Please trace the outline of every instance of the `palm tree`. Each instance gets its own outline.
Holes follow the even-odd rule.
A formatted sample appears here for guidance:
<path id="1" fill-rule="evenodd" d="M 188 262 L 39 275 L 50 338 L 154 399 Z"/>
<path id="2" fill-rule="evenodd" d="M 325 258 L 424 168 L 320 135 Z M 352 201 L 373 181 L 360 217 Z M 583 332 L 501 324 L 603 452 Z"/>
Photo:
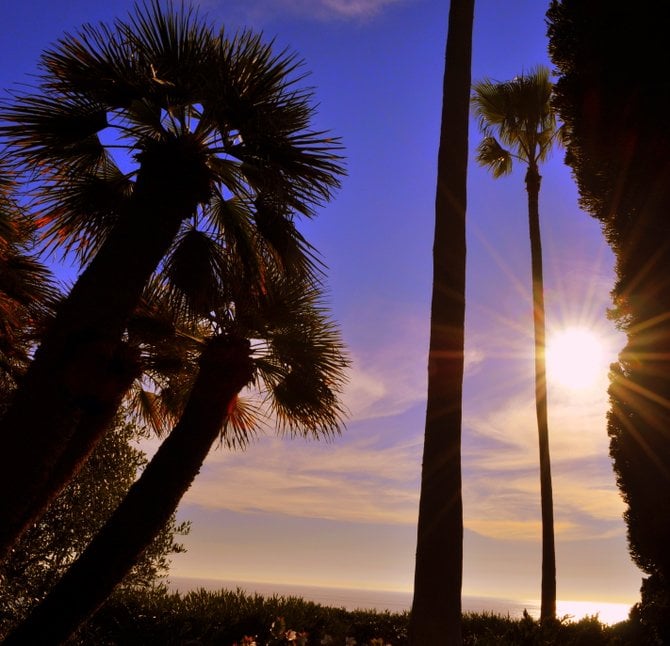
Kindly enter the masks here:
<path id="1" fill-rule="evenodd" d="M 526 166 L 525 182 L 527 191 L 532 273 L 532 290 L 535 350 L 535 395 L 539 441 L 542 527 L 542 557 L 541 620 L 550 620 L 556 618 L 556 577 L 552 488 L 547 413 L 547 397 L 545 355 L 545 318 L 542 257 L 539 214 L 539 195 L 541 180 L 539 165 L 548 155 L 559 134 L 551 103 L 552 87 L 548 69 L 540 66 L 508 82 L 497 82 L 486 79 L 475 84 L 472 100 L 474 110 L 484 137 L 477 150 L 477 161 L 491 170 L 495 179 L 511 173 L 514 158 Z"/>
<path id="2" fill-rule="evenodd" d="M 137 7 L 127 20 L 100 26 L 85 26 L 75 35 L 65 37 L 41 57 L 42 74 L 33 93 L 18 93 L 1 111 L 2 131 L 18 165 L 37 177 L 38 223 L 50 247 L 76 254 L 85 268 L 46 333 L 0 427 L 0 557 L 55 495 L 53 473 L 64 450 L 76 457 L 83 427 L 88 429 L 82 445 L 94 446 L 103 434 L 125 392 L 140 370 L 137 357 L 125 339 L 126 327 L 147 282 L 166 256 L 184 257 L 184 248 L 202 242 L 203 235 L 245 258 L 246 280 L 257 280 L 262 259 L 248 253 L 251 239 L 262 238 L 265 251 L 287 270 L 308 273 L 314 269 L 311 249 L 295 230 L 294 218 L 314 215 L 314 209 L 330 197 L 341 173 L 338 141 L 311 129 L 311 92 L 298 88 L 300 60 L 286 50 L 277 54 L 256 35 L 246 31 L 229 40 L 202 21 L 192 9 L 162 10 L 158 0 L 150 4 Z M 82 464 L 83 450 L 72 472 L 60 474 L 60 488 Z"/>
<path id="3" fill-rule="evenodd" d="M 15 198 L 16 183 L 5 163 L 0 165 L 0 384 L 2 399 L 16 386 L 28 363 L 30 348 L 45 320 L 49 317 L 58 296 L 49 272 L 28 250 L 33 240 L 34 228 L 25 211 Z"/>
<path id="4" fill-rule="evenodd" d="M 433 256 L 433 285 L 431 317 L 427 406 L 417 541 L 414 593 L 410 624 L 410 643 L 416 646 L 431 644 L 461 645 L 461 606 L 463 522 L 461 486 L 461 425 L 464 354 L 465 276 L 466 247 L 465 229 L 469 104 L 474 0 L 452 0 L 450 7 L 443 91 L 443 103 L 438 163 Z"/>
<path id="5" fill-rule="evenodd" d="M 228 443 L 244 443 L 252 429 L 253 417 L 234 414 L 240 391 L 250 385 L 270 406 L 281 430 L 318 437 L 338 432 L 342 412 L 337 399 L 347 362 L 338 333 L 323 313 L 318 289 L 299 281 L 267 275 L 263 290 L 255 294 L 238 293 L 235 301 L 219 308 L 212 319 L 209 337 L 203 341 L 198 373 L 179 421 L 109 521 L 46 599 L 19 628 L 6 639 L 5 644 L 31 644 L 63 641 L 104 601 L 167 521 L 197 474 L 211 446 L 223 429 L 223 439 Z"/>

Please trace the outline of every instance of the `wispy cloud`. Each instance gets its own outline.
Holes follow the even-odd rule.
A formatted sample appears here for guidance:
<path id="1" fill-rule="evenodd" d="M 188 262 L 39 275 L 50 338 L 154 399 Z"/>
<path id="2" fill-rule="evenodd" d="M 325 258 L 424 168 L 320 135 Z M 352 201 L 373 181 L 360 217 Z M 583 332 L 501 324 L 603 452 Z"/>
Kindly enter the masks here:
<path id="1" fill-rule="evenodd" d="M 492 405 L 488 411 L 468 414 L 465 421 L 464 488 L 466 527 L 492 538 L 538 540 L 540 508 L 537 426 L 533 397 L 511 396 Z M 588 392 L 578 393 L 556 390 L 550 405 L 549 421 L 557 537 L 568 540 L 608 537 L 623 532 L 622 514 L 623 507 L 608 460 L 608 442 L 606 430 L 606 413 L 607 405 L 605 385 L 601 384 Z"/>
<path id="2" fill-rule="evenodd" d="M 473 518 L 466 521 L 466 528 L 484 536 L 506 540 L 539 540 L 541 536 L 541 523 L 539 519 L 530 520 L 526 520 L 479 518 Z M 567 522 L 555 522 L 555 531 L 557 535 L 562 535 L 572 529 L 573 525 Z"/>
<path id="3" fill-rule="evenodd" d="M 289 10 L 298 14 L 323 18 L 336 16 L 346 18 L 367 18 L 376 15 L 386 7 L 407 0 L 279 0 L 279 3 Z"/>
<path id="4" fill-rule="evenodd" d="M 416 520 L 418 496 L 414 485 L 419 449 L 417 442 L 410 441 L 382 449 L 378 437 L 368 436 L 352 442 L 322 444 L 313 442 L 297 444 L 299 440 L 292 441 L 266 437 L 243 453 L 216 451 L 211 454 L 198 479 L 185 498 L 185 503 L 237 511 L 259 510 L 287 515 L 371 523 L 413 524 Z"/>
<path id="5" fill-rule="evenodd" d="M 411 0 L 228 0 L 223 8 L 220 0 L 201 0 L 201 4 L 208 9 L 225 8 L 226 13 L 231 14 L 238 20 L 257 24 L 287 14 L 296 17 L 320 21 L 337 19 L 352 20 L 364 20 L 372 18 L 390 6 L 413 1 Z"/>
<path id="6" fill-rule="evenodd" d="M 350 380 L 345 390 L 343 400 L 351 416 L 351 421 L 393 416 L 404 412 L 414 405 L 425 400 L 427 384 L 427 324 L 410 313 L 399 314 L 395 313 L 387 321 L 384 329 L 372 343 L 367 339 L 355 339 L 351 342 L 352 366 L 349 376 Z M 361 319 L 355 326 L 352 336 L 357 336 L 357 330 L 379 330 L 378 321 L 364 313 L 360 313 Z M 383 334 L 383 339 L 378 338 Z"/>

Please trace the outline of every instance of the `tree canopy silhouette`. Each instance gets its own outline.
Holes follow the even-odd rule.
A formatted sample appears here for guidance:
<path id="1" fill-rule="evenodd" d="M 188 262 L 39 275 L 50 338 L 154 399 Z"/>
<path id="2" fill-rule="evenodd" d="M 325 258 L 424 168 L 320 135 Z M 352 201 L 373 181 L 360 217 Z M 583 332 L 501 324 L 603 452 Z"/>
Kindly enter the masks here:
<path id="1" fill-rule="evenodd" d="M 0 566 L 0 635 L 5 635 L 9 627 L 18 623 L 36 603 L 40 602 L 72 563 L 82 552 L 121 500 L 137 477 L 138 470 L 146 463 L 146 459 L 135 443 L 144 432 L 135 425 L 120 417 L 106 434 L 77 476 L 52 503 L 39 521 L 28 529 L 11 551 L 9 557 Z M 188 523 L 176 523 L 173 516 L 149 546 L 123 581 L 122 587 L 135 590 L 149 588 L 156 584 L 157 578 L 167 574 L 170 554 L 184 550 L 176 541 L 175 534 L 185 534 L 188 530 Z"/>
<path id="2" fill-rule="evenodd" d="M 556 86 L 555 104 L 564 123 L 567 142 L 566 162 L 571 166 L 578 185 L 582 207 L 601 222 L 604 233 L 616 256 L 616 280 L 613 291 L 612 316 L 628 340 L 610 374 L 608 429 L 611 455 L 618 484 L 625 502 L 630 552 L 635 562 L 648 576 L 642 587 L 642 618 L 657 631 L 655 639 L 670 644 L 670 395 L 670 229 L 667 222 L 670 211 L 670 126 L 665 109 L 670 99 L 670 86 L 665 80 L 670 57 L 666 45 L 667 7 L 655 2 L 630 3 L 582 2 L 575 0 L 553 1 L 548 12 L 550 55 L 560 74 Z"/>
<path id="3" fill-rule="evenodd" d="M 137 350 L 126 339 L 127 325 L 152 274 L 161 267 L 186 280 L 185 265 L 203 263 L 201 252 L 212 247 L 208 240 L 243 258 L 246 284 L 260 283 L 266 257 L 289 273 L 310 274 L 317 264 L 311 248 L 295 228 L 296 217 L 311 217 L 337 186 L 342 172 L 338 140 L 310 128 L 313 112 L 311 91 L 301 87 L 300 59 L 263 42 L 260 36 L 246 31 L 229 38 L 205 22 L 187 5 L 165 7 L 156 0 L 137 7 L 127 19 L 96 26 L 86 25 L 43 53 L 40 63 L 42 71 L 34 89 L 20 92 L 0 108 L 0 128 L 16 165 L 36 179 L 37 224 L 53 247 L 78 255 L 85 270 L 58 309 L 0 426 L 3 449 L 0 455 L 0 557 L 80 467 L 110 423 L 126 391 L 141 371 Z M 23 496 L 7 495 L 19 489 Z M 61 459 L 68 452 L 66 469 Z"/>
<path id="4" fill-rule="evenodd" d="M 342 412 L 339 395 L 347 365 L 338 331 L 327 318 L 321 300 L 320 288 L 303 280 L 287 279 L 277 272 L 266 276 L 262 290 L 248 290 L 244 284 L 236 285 L 237 298 L 214 304 L 208 333 L 202 341 L 197 364 L 197 372 L 178 421 L 127 495 L 86 549 L 48 596 L 6 640 L 5 644 L 34 644 L 49 640 L 63 641 L 104 601 L 164 526 L 198 473 L 213 443 L 219 435 L 227 445 L 245 444 L 257 425 L 257 417 L 266 422 L 275 421 L 279 430 L 314 437 L 327 437 L 340 429 Z M 238 395 L 249 385 L 261 398 L 253 414 L 237 415 Z M 265 420 L 262 415 L 262 404 L 266 404 Z"/>

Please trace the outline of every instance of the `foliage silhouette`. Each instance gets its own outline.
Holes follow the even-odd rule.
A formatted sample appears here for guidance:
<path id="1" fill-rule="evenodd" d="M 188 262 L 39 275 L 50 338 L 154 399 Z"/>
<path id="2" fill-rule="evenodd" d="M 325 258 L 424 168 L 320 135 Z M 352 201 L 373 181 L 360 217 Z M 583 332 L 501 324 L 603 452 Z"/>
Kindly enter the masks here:
<path id="1" fill-rule="evenodd" d="M 242 389 L 250 384 L 261 391 L 281 429 L 315 437 L 326 436 L 338 430 L 342 412 L 337 397 L 347 363 L 337 331 L 325 317 L 317 287 L 268 275 L 262 291 L 252 298 L 243 288 L 237 301 L 221 306 L 213 333 L 205 341 L 198 361 L 199 370 L 178 423 L 160 447 L 145 470 L 103 528 L 46 599 L 6 640 L 6 644 L 34 644 L 50 639 L 58 642 L 67 638 L 88 615 L 101 605 L 177 507 L 179 501 L 197 474 L 210 448 L 223 429 L 223 440 L 245 442 L 253 427 L 232 426 L 237 438 L 231 438 L 225 429 Z"/>
<path id="2" fill-rule="evenodd" d="M 229 254 L 244 257 L 244 280 L 250 285 L 260 281 L 266 256 L 289 272 L 306 275 L 318 268 L 312 250 L 295 228 L 295 217 L 314 215 L 314 209 L 330 197 L 342 172 L 337 139 L 311 129 L 311 90 L 300 88 L 300 60 L 287 51 L 277 53 L 257 35 L 245 31 L 228 40 L 185 5 L 176 10 L 155 0 L 110 25 L 84 26 L 74 35 L 65 36 L 41 57 L 42 74 L 34 91 L 18 94 L 1 108 L 2 131 L 17 167 L 35 176 L 39 226 L 53 248 L 77 254 L 85 268 L 67 298 L 60 305 L 1 424 L 0 491 L 21 490 L 24 495 L 0 497 L 0 558 L 79 468 L 110 423 L 126 391 L 141 371 L 136 349 L 126 342 L 127 325 L 154 270 L 162 268 L 178 277 L 189 253 L 200 248 L 205 233 Z M 259 258 L 249 251 L 263 249 Z"/>
<path id="3" fill-rule="evenodd" d="M 14 388 L 21 378 L 30 359 L 30 350 L 45 322 L 51 314 L 58 295 L 50 273 L 29 250 L 34 242 L 34 227 L 26 211 L 18 202 L 16 181 L 6 161 L 0 161 L 0 387 L 4 393 Z"/>
<path id="4" fill-rule="evenodd" d="M 667 358 L 670 351 L 670 248 L 667 221 L 670 205 L 667 150 L 670 144 L 670 131 L 665 108 L 670 98 L 670 87 L 663 80 L 670 57 L 664 44 L 667 8 L 654 2 L 605 4 L 567 0 L 552 2 L 548 14 L 550 53 L 560 75 L 556 84 L 555 105 L 565 125 L 567 145 L 566 162 L 573 168 L 583 208 L 602 223 L 603 231 L 616 256 L 616 280 L 612 293 L 614 305 L 611 314 L 628 339 L 610 373 L 608 428 L 611 455 L 619 487 L 625 501 L 629 548 L 633 560 L 649 576 L 643 583 L 639 618 L 656 631 L 656 643 L 670 643 L 670 489 L 667 482 L 670 469 L 670 375 Z"/>
<path id="5" fill-rule="evenodd" d="M 0 605 L 2 612 L 0 623 L 0 635 L 4 634 L 12 624 L 17 624 L 27 613 L 30 607 L 42 599 L 86 546 L 118 504 L 136 478 L 138 470 L 147 462 L 144 454 L 132 444 L 142 435 L 136 426 L 123 420 L 121 415 L 114 426 L 105 436 L 78 475 L 53 502 L 37 524 L 30 528 L 12 550 L 9 557 L 0 567 Z M 169 555 L 184 550 L 175 540 L 175 535 L 184 535 L 188 530 L 188 523 L 176 524 L 173 516 L 123 581 L 122 588 L 147 588 L 153 586 L 158 578 L 166 575 L 169 564 Z"/>

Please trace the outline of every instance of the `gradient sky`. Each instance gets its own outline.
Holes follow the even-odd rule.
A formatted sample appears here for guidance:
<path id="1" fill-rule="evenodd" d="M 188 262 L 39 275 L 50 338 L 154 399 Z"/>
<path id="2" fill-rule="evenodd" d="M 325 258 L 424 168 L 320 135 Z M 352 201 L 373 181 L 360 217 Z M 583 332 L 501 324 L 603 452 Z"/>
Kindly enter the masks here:
<path id="1" fill-rule="evenodd" d="M 262 437 L 245 452 L 214 451 L 180 507 L 180 518 L 193 520 L 187 554 L 174 558 L 173 576 L 384 589 L 410 590 L 412 580 L 425 402 L 435 178 L 448 2 L 435 0 L 199 0 L 203 13 L 233 31 L 242 25 L 254 28 L 304 57 L 319 106 L 316 125 L 343 137 L 349 174 L 332 203 L 301 229 L 327 263 L 330 300 L 354 363 L 345 401 L 351 413 L 344 435 L 329 444 Z M 529 250 L 523 168 L 496 182 L 471 157 L 468 214 L 467 349 L 463 435 L 465 539 L 464 594 L 519 599 L 539 598 L 540 568 L 539 482 L 533 396 Z M 624 341 L 607 320 L 613 260 L 596 223 L 578 209 L 576 189 L 558 151 L 544 167 L 540 203 L 545 261 L 548 334 L 577 323 L 596 329 L 606 345 L 597 386 L 578 392 L 549 381 L 549 410 L 557 540 L 558 598 L 634 602 L 641 578 L 628 556 L 620 501 L 607 453 L 605 371 Z M 41 50 L 68 29 L 127 14 L 132 0 L 26 0 L 3 3 L 0 88 L 26 82 Z M 477 0 L 472 77 L 507 80 L 537 64 L 548 64 L 544 20 L 547 3 L 536 0 Z M 470 137 L 472 149 L 481 138 L 473 124 Z"/>

